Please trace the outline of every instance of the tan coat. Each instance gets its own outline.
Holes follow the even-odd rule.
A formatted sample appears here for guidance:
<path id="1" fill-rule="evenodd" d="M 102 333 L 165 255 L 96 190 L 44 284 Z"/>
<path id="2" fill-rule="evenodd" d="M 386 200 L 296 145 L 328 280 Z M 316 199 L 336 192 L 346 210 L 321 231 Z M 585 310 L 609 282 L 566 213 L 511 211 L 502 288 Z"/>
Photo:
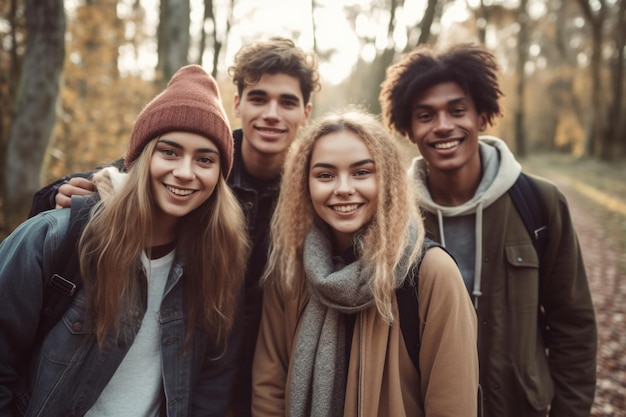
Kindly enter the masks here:
<path id="1" fill-rule="evenodd" d="M 473 307 L 455 263 L 443 250 L 436 248 L 428 251 L 422 263 L 418 286 L 421 343 L 419 375 L 411 361 L 397 319 L 391 326 L 381 321 L 374 306 L 358 314 L 354 328 L 343 417 L 403 417 L 407 416 L 452 417 L 476 416 L 478 384 L 478 361 L 476 341 L 477 323 Z M 299 280 L 290 291 L 276 285 L 268 285 L 264 292 L 263 312 L 253 368 L 253 389 L 252 412 L 254 417 L 286 416 L 289 401 L 288 394 L 292 364 L 292 358 L 301 319 L 308 297 L 303 280 Z M 394 314 L 398 318 L 397 307 L 394 297 Z"/>

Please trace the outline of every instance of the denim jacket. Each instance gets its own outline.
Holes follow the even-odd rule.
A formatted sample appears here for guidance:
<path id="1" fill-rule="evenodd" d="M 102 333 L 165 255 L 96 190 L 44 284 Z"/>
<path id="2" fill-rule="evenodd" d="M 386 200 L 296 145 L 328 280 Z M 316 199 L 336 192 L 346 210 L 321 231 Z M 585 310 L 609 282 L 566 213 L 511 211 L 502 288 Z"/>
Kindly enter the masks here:
<path id="1" fill-rule="evenodd" d="M 43 285 L 49 277 L 52 261 L 59 252 L 69 224 L 69 209 L 47 211 L 27 220 L 0 244 L 0 385 L 0 416 L 82 416 L 91 408 L 123 359 L 133 342 L 145 310 L 136 312 L 138 320 L 122 317 L 119 332 L 106 338 L 101 349 L 96 341 L 93 321 L 86 317 L 84 292 L 79 291 L 60 321 L 38 343 L 37 326 L 42 305 Z M 184 301 L 183 268 L 176 260 L 169 274 L 160 311 L 160 330 L 163 388 L 165 397 L 162 408 L 167 416 L 224 416 L 227 407 L 240 335 L 239 320 L 231 333 L 226 349 L 210 340 L 206 334 L 197 329 L 190 343 L 184 347 L 186 328 Z"/>

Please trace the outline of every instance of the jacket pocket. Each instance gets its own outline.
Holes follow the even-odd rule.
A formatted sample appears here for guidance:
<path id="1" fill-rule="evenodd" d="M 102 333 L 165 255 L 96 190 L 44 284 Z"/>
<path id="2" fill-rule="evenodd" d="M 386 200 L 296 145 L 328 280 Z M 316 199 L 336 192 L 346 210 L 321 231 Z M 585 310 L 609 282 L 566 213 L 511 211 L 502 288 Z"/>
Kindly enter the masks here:
<path id="1" fill-rule="evenodd" d="M 66 311 L 60 321 L 53 327 L 45 338 L 42 348 L 42 357 L 53 363 L 65 365 L 81 361 L 84 357 L 89 348 L 95 341 L 95 322 L 87 316 L 84 293 L 82 291 L 76 295 L 70 306 Z"/>
<path id="2" fill-rule="evenodd" d="M 505 252 L 507 264 L 507 304 L 509 309 L 516 311 L 536 311 L 538 307 L 538 284 L 539 264 L 537 254 L 533 245 L 529 243 L 518 243 L 505 245 Z"/>

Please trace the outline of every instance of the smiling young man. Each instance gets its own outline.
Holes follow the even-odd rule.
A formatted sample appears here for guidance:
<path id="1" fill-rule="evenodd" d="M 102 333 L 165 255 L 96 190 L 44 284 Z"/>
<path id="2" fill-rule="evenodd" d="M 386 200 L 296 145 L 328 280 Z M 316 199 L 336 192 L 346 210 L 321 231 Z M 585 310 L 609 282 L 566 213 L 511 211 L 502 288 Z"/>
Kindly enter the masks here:
<path id="1" fill-rule="evenodd" d="M 237 87 L 234 106 L 235 114 L 241 121 L 241 129 L 234 130 L 235 152 L 233 168 L 228 181 L 243 207 L 248 221 L 248 231 L 252 246 L 246 274 L 244 331 L 239 361 L 238 375 L 235 381 L 232 404 L 234 416 L 241 417 L 250 415 L 252 364 L 261 314 L 262 292 L 259 280 L 266 266 L 269 240 L 269 225 L 278 196 L 282 166 L 287 152 L 299 129 L 307 123 L 312 112 L 311 94 L 320 88 L 316 56 L 305 52 L 287 38 L 272 38 L 268 40 L 245 45 L 235 56 L 233 65 L 229 69 L 229 74 Z"/>
<path id="2" fill-rule="evenodd" d="M 540 260 L 529 234 L 508 193 L 521 173 L 521 166 L 503 141 L 498 138 L 478 135 L 501 114 L 499 100 L 502 96 L 497 77 L 498 68 L 494 55 L 478 45 L 461 44 L 439 53 L 427 47 L 418 47 L 389 68 L 379 96 L 386 124 L 418 146 L 421 156 L 413 160 L 410 172 L 416 178 L 421 191 L 427 236 L 445 245 L 457 260 L 467 288 L 475 303 L 479 324 L 480 380 L 484 395 L 484 417 L 516 416 L 587 417 L 593 402 L 596 377 L 597 332 L 594 311 L 582 257 L 565 198 L 553 184 L 533 176 L 548 211 L 547 247 Z"/>
<path id="3" fill-rule="evenodd" d="M 307 123 L 312 111 L 311 96 L 320 86 L 316 56 L 299 48 L 290 39 L 275 37 L 245 45 L 236 54 L 233 65 L 229 69 L 229 74 L 237 88 L 235 99 L 235 114 L 241 121 L 241 128 L 233 131 L 234 143 L 234 159 L 228 182 L 243 208 L 247 219 L 251 250 L 246 269 L 245 286 L 245 305 L 242 343 L 238 363 L 238 372 L 233 390 L 232 412 L 235 417 L 250 416 L 251 378 L 251 369 L 261 313 L 262 293 L 259 282 L 267 261 L 269 224 L 279 192 L 282 165 L 288 149 L 301 127 Z M 88 178 L 91 173 L 82 173 L 63 178 L 39 191 L 34 197 L 31 215 L 45 210 L 69 205 L 71 195 L 90 193 L 96 188 Z"/>

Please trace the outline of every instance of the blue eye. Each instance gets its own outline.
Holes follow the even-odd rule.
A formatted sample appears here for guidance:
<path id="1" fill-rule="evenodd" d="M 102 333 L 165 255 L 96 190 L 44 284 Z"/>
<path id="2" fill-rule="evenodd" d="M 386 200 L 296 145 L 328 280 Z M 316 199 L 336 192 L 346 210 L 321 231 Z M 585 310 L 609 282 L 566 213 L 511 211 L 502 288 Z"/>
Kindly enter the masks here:
<path id="1" fill-rule="evenodd" d="M 166 157 L 175 157 L 176 155 L 175 151 L 169 148 L 166 148 L 158 150 Z"/>

